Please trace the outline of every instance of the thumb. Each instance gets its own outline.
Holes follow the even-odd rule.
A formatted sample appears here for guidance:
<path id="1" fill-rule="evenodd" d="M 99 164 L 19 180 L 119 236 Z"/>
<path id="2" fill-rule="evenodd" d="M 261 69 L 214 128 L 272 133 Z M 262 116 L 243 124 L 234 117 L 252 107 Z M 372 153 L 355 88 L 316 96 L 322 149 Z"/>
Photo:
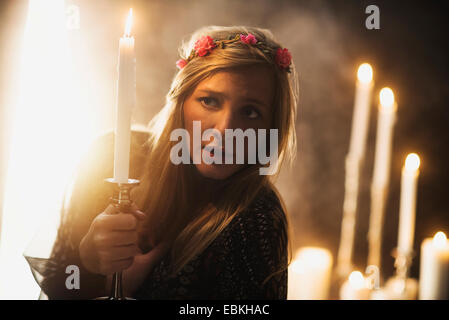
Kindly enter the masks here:
<path id="1" fill-rule="evenodd" d="M 130 214 L 131 213 L 139 220 L 144 220 L 146 216 L 146 214 L 140 210 L 139 209 L 135 203 L 132 203 L 130 210 Z"/>

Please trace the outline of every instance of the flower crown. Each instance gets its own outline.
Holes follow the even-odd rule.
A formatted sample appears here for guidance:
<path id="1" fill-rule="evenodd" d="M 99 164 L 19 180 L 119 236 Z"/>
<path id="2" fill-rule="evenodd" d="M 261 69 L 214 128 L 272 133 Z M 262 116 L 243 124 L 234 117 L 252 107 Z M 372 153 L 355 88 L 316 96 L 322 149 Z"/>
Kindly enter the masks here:
<path id="1" fill-rule="evenodd" d="M 259 40 L 252 34 L 248 32 L 248 35 L 238 34 L 234 37 L 232 35 L 227 38 L 229 39 L 221 40 L 215 40 L 208 36 L 201 36 L 195 43 L 194 48 L 187 59 L 180 59 L 175 63 L 180 70 L 191 60 L 196 57 L 203 57 L 209 54 L 216 48 L 220 48 L 224 49 L 228 44 L 240 41 L 249 45 L 252 45 L 256 47 L 266 54 L 270 55 L 272 59 L 278 67 L 291 74 L 291 63 L 292 57 L 287 48 L 279 48 L 275 51 L 265 43 Z"/>

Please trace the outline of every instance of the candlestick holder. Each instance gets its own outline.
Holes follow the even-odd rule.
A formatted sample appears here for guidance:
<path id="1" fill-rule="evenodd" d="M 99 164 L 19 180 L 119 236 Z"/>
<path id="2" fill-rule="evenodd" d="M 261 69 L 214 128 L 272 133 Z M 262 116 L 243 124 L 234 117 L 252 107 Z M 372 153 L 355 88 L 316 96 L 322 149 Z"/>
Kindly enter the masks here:
<path id="1" fill-rule="evenodd" d="M 128 212 L 132 205 L 132 201 L 130 196 L 130 192 L 132 188 L 139 185 L 140 181 L 136 179 L 130 179 L 125 183 L 115 181 L 112 177 L 104 180 L 113 186 L 113 195 L 110 199 L 111 203 L 118 208 L 120 212 Z M 132 298 L 124 297 L 123 293 L 122 282 L 122 271 L 113 274 L 112 280 L 111 291 L 109 296 L 96 298 L 95 300 L 135 300 Z"/>
<path id="2" fill-rule="evenodd" d="M 414 251 L 408 251 L 406 252 L 399 250 L 397 248 L 393 250 L 392 255 L 395 259 L 395 264 L 394 264 L 396 271 L 394 277 L 390 278 L 387 282 L 385 286 L 388 293 L 390 299 L 412 300 L 416 299 L 417 295 L 418 287 L 418 281 L 415 279 L 409 278 L 409 273 L 412 262 L 414 255 Z"/>

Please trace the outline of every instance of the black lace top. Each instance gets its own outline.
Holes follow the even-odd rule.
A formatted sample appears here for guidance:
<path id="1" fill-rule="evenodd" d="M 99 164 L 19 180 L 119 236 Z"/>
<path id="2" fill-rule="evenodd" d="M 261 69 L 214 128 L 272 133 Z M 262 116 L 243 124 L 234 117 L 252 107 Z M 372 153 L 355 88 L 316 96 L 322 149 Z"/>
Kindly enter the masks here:
<path id="1" fill-rule="evenodd" d="M 182 270 L 174 277 L 168 277 L 169 253 L 161 260 L 134 293 L 134 298 L 141 299 L 287 299 L 287 235 L 285 231 L 285 216 L 275 192 L 265 190 L 258 195 L 249 208 L 238 214 L 213 242 L 200 254 L 184 266 Z M 76 189 L 80 177 L 71 192 L 71 212 L 66 212 L 62 220 L 50 259 L 27 258 L 36 280 L 49 299 L 88 299 L 108 295 L 105 291 L 106 276 L 91 273 L 84 268 L 79 257 L 78 246 L 81 238 L 87 231 L 93 216 L 83 219 L 75 212 L 86 212 L 88 204 L 92 212 L 100 213 L 108 200 L 102 192 L 94 194 L 88 193 Z M 68 265 L 77 265 L 80 270 L 80 288 L 69 290 L 66 286 L 66 280 L 69 275 L 65 272 Z M 89 165 L 85 179 L 101 179 L 94 174 L 101 168 L 94 165 Z M 145 138 L 145 134 L 133 132 L 132 141 L 140 143 Z M 96 145 L 96 150 L 100 149 L 109 153 L 110 141 L 103 149 Z M 79 199 L 84 199 L 77 207 L 72 204 Z M 79 234 L 73 234 L 75 229 L 84 231 Z M 138 159 L 131 159 L 131 168 Z M 98 205 L 98 200 L 107 201 Z M 96 206 L 92 205 L 95 198 Z M 92 200 L 88 202 L 90 194 Z"/>
<path id="2" fill-rule="evenodd" d="M 264 283 L 265 278 L 287 263 L 287 247 L 281 253 L 278 247 L 280 242 L 286 239 L 281 222 L 276 220 L 273 215 L 273 210 L 281 210 L 277 197 L 272 192 L 261 195 L 248 210 L 237 216 L 202 254 L 188 263 L 174 278 L 167 278 L 167 268 L 168 258 L 162 260 L 145 281 L 135 294 L 135 298 L 146 299 L 286 299 L 287 293 L 287 269 L 275 274 Z"/>

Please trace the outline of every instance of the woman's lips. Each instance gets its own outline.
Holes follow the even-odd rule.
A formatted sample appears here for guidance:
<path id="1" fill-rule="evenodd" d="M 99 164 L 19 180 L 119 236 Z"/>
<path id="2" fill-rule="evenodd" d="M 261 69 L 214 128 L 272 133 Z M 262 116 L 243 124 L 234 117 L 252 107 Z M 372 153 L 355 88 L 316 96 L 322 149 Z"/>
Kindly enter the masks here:
<path id="1" fill-rule="evenodd" d="M 233 159 L 233 154 L 231 153 L 226 153 L 225 148 L 216 146 L 207 145 L 202 147 L 202 148 L 204 151 L 204 152 L 208 153 L 210 157 L 214 157 L 215 151 L 215 149 L 221 149 L 222 161 L 222 163 L 224 163 L 227 156 L 229 159 Z"/>

